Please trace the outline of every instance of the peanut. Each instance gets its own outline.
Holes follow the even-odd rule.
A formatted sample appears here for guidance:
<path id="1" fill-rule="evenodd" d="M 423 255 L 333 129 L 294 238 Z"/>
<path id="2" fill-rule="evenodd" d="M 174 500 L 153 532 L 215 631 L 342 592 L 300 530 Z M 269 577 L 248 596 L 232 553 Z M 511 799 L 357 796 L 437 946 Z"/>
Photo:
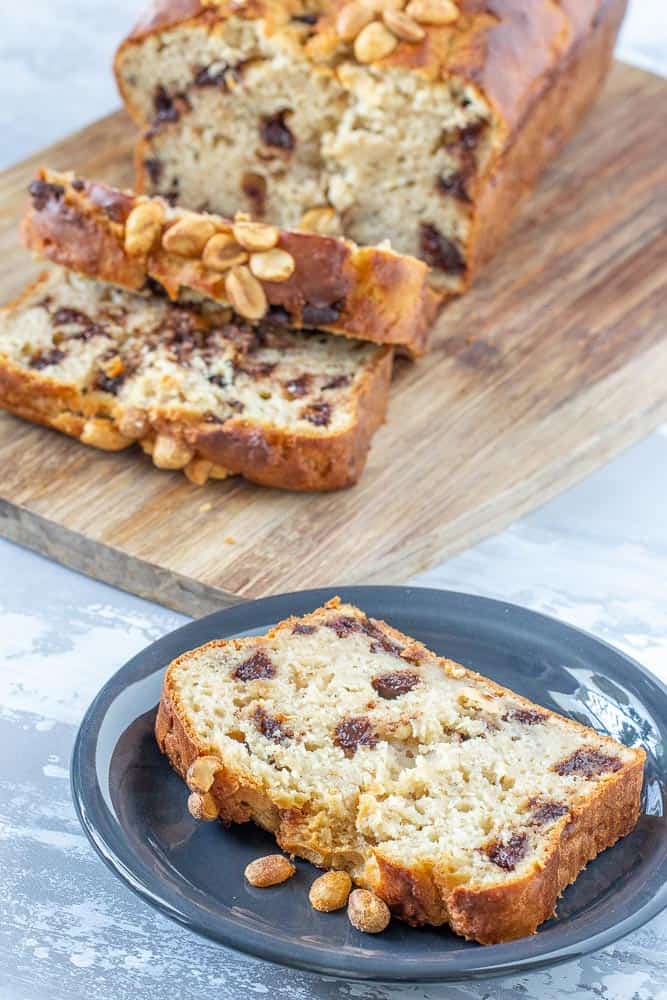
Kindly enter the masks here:
<path id="1" fill-rule="evenodd" d="M 164 207 L 158 202 L 147 202 L 137 204 L 132 210 L 126 221 L 125 228 L 125 250 L 129 256 L 146 256 L 151 250 L 160 235 L 164 216 Z"/>
<path id="2" fill-rule="evenodd" d="M 327 206 L 313 208 L 305 212 L 300 221 L 298 228 L 302 231 L 334 236 L 340 235 L 341 231 L 341 227 L 340 220 L 334 209 Z"/>
<path id="3" fill-rule="evenodd" d="M 131 407 L 118 418 L 118 429 L 121 434 L 131 440 L 135 440 L 144 437 L 149 428 L 149 422 L 146 412 L 138 408 Z"/>
<path id="4" fill-rule="evenodd" d="M 194 456 L 192 450 L 168 435 L 159 434 L 155 441 L 152 452 L 153 462 L 157 468 L 171 470 L 181 469 L 187 466 Z"/>
<path id="5" fill-rule="evenodd" d="M 193 792 L 188 798 L 187 804 L 188 810 L 193 818 L 206 822 L 211 822 L 217 819 L 219 815 L 219 809 L 213 797 L 210 793 L 202 793 Z"/>
<path id="6" fill-rule="evenodd" d="M 213 463 L 206 459 L 199 457 L 195 457 L 184 467 L 184 472 L 189 481 L 198 486 L 204 486 L 209 478 Z"/>
<path id="7" fill-rule="evenodd" d="M 225 291 L 231 305 L 244 318 L 254 320 L 262 318 L 265 314 L 267 309 L 267 298 L 261 285 L 246 266 L 238 266 L 229 271 L 225 280 Z"/>
<path id="8" fill-rule="evenodd" d="M 216 480 L 224 480 L 233 474 L 230 470 L 220 465 L 214 463 L 209 472 L 209 478 Z"/>
<path id="9" fill-rule="evenodd" d="M 389 55 L 395 48 L 397 44 L 397 39 L 386 27 L 382 22 L 373 22 L 364 27 L 356 39 L 354 45 L 354 51 L 355 57 L 359 63 L 368 64 L 379 60 Z"/>
<path id="10" fill-rule="evenodd" d="M 362 889 L 355 889 L 349 896 L 347 913 L 351 924 L 358 930 L 367 933 L 379 933 L 386 929 L 391 919 L 391 915 L 386 903 L 370 891 Z"/>
<path id="11" fill-rule="evenodd" d="M 275 247 L 280 236 L 278 228 L 267 224 L 237 219 L 233 227 L 233 235 L 237 242 L 244 248 L 252 252 L 269 250 Z"/>
<path id="12" fill-rule="evenodd" d="M 191 792 L 208 793 L 213 785 L 217 771 L 221 769 L 221 761 L 216 757 L 208 755 L 196 758 L 189 767 L 186 774 L 186 782 Z"/>
<path id="13" fill-rule="evenodd" d="M 211 220 L 201 216 L 189 215 L 180 219 L 167 229 L 162 238 L 162 246 L 166 251 L 180 256 L 192 258 L 200 256 L 208 242 L 216 232 L 216 226 Z"/>
<path id="14" fill-rule="evenodd" d="M 463 707 L 468 707 L 474 710 L 482 710 L 490 712 L 492 714 L 499 714 L 501 710 L 500 703 L 484 693 L 468 687 L 463 687 L 459 692 L 457 700 Z"/>
<path id="15" fill-rule="evenodd" d="M 282 282 L 288 280 L 295 271 L 295 259 L 287 252 L 277 248 L 271 250 L 252 254 L 250 258 L 250 269 L 255 276 L 262 281 L 275 282 Z"/>
<path id="16" fill-rule="evenodd" d="M 202 256 L 202 262 L 207 268 L 218 271 L 225 271 L 235 266 L 246 263 L 248 259 L 248 254 L 234 238 L 231 234 L 220 233 L 213 236 L 207 243 Z"/>
<path id="17" fill-rule="evenodd" d="M 309 899 L 313 908 L 321 912 L 331 912 L 343 908 L 347 903 L 352 886 L 351 877 L 344 871 L 329 871 L 318 878 L 312 883 L 309 893 Z"/>
<path id="18" fill-rule="evenodd" d="M 459 11 L 455 3 L 450 0 L 410 0 L 406 8 L 406 13 L 409 17 L 422 24 L 441 26 L 455 22 L 459 16 Z"/>
<path id="19" fill-rule="evenodd" d="M 268 887 L 285 882 L 295 874 L 297 868 L 283 855 L 274 854 L 257 859 L 247 866 L 244 873 L 247 881 L 255 887 Z"/>
<path id="20" fill-rule="evenodd" d="M 111 420 L 105 419 L 91 418 L 85 421 L 80 437 L 81 442 L 99 449 L 113 452 L 123 450 L 132 444 L 133 440 L 120 433 L 115 427 Z"/>
<path id="21" fill-rule="evenodd" d="M 362 0 L 353 0 L 341 8 L 336 21 L 336 32 L 343 41 L 350 42 L 354 40 L 365 26 L 374 19 L 374 12 L 373 5 Z"/>
<path id="22" fill-rule="evenodd" d="M 422 40 L 425 36 L 425 29 L 410 17 L 401 11 L 385 10 L 382 15 L 384 23 L 395 36 L 400 39 L 412 43 L 416 43 Z"/>

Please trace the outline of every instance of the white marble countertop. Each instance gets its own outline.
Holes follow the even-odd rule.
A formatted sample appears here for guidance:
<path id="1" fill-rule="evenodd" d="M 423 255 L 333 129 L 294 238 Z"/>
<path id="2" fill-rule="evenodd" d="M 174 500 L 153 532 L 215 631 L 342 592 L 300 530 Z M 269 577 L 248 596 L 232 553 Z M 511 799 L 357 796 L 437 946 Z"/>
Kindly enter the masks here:
<path id="1" fill-rule="evenodd" d="M 114 879 L 89 848 L 75 818 L 69 795 L 68 762 L 78 722 L 97 689 L 133 653 L 183 621 L 183 617 L 68 571 L 0 539 L 0 1000 L 159 1000 L 215 998 L 228 1000 L 272 994 L 286 1000 L 371 1000 L 449 998 L 453 1000 L 591 998 L 606 1000 L 658 1000 L 667 996 L 667 916 L 662 916 L 608 949 L 551 971 L 444 988 L 380 987 L 344 983 L 270 966 L 203 942 L 150 910 Z M 667 680 L 667 428 L 663 428 L 574 488 L 504 531 L 412 582 L 500 597 L 552 614 L 586 629 L 623 649 Z M 9 164 L 115 106 L 117 102 L 107 67 L 115 44 L 142 6 L 141 0 L 118 0 L 102 8 L 85 0 L 33 0 L 23 5 L 1 0 L 0 89 L 1 165 Z M 650 69 L 667 72 L 667 21 L 662 0 L 634 0 L 620 43 L 620 57 Z"/>

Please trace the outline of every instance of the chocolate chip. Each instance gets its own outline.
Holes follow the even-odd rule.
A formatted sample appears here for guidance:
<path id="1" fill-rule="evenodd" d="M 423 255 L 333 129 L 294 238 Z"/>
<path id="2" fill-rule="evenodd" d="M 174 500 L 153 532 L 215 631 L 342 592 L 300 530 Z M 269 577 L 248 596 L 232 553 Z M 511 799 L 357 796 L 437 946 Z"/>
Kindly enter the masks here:
<path id="1" fill-rule="evenodd" d="M 243 174 L 241 182 L 241 190 L 243 194 L 250 203 L 253 216 L 260 217 L 264 216 L 266 209 L 266 180 L 262 175 L 248 171 Z"/>
<path id="2" fill-rule="evenodd" d="M 347 375 L 338 375 L 322 386 L 322 391 L 338 389 L 348 385 L 350 381 L 350 377 Z"/>
<path id="3" fill-rule="evenodd" d="M 331 419 L 331 406 L 326 402 L 315 402 L 304 408 L 300 414 L 301 418 L 306 420 L 316 426 L 328 426 Z"/>
<path id="4" fill-rule="evenodd" d="M 155 92 L 153 100 L 153 104 L 155 112 L 154 124 L 159 124 L 178 121 L 180 118 L 180 113 L 172 97 L 168 93 L 163 85 L 158 85 Z"/>
<path id="5" fill-rule="evenodd" d="M 465 272 L 466 264 L 460 249 L 457 244 L 445 237 L 431 223 L 420 223 L 419 231 L 421 256 L 430 266 L 454 274 L 459 274 Z"/>
<path id="6" fill-rule="evenodd" d="M 545 825 L 562 816 L 569 812 L 568 808 L 565 804 L 555 801 L 532 799 L 529 803 L 533 810 L 532 814 L 533 822 L 538 825 Z"/>
<path id="7" fill-rule="evenodd" d="M 319 18 L 319 15 L 315 13 L 304 13 L 292 15 L 291 20 L 296 22 L 303 23 L 308 25 L 312 25 L 316 24 Z"/>
<path id="8" fill-rule="evenodd" d="M 261 706 L 257 706 L 253 715 L 253 720 L 259 732 L 268 739 L 277 743 L 281 743 L 286 741 L 293 736 L 293 732 L 282 725 L 281 721 L 267 713 Z"/>
<path id="9" fill-rule="evenodd" d="M 163 285 L 151 276 L 147 277 L 142 290 L 148 292 L 152 295 L 161 298 L 168 298 L 168 293 Z"/>
<path id="10" fill-rule="evenodd" d="M 478 146 L 479 139 L 485 128 L 485 122 L 479 121 L 458 130 L 458 142 L 465 150 L 473 150 Z"/>
<path id="11" fill-rule="evenodd" d="M 386 653 L 397 656 L 401 656 L 402 648 L 387 637 L 378 630 L 378 634 L 374 637 L 374 641 L 371 642 L 370 651 L 373 653 Z M 366 633 L 370 635 L 372 633 Z"/>
<path id="12" fill-rule="evenodd" d="M 238 79 L 238 74 L 233 66 L 224 64 L 221 68 L 214 70 L 210 66 L 200 68 L 196 73 L 194 79 L 194 85 L 201 88 L 210 87 L 219 87 L 228 93 L 229 89 L 228 81 L 231 74 L 236 79 Z"/>
<path id="13" fill-rule="evenodd" d="M 159 185 L 163 172 L 163 165 L 160 159 L 153 157 L 144 159 L 143 164 L 153 186 Z"/>
<path id="14" fill-rule="evenodd" d="M 93 388 L 106 392 L 112 395 L 117 395 L 118 391 L 126 378 L 126 372 L 114 377 L 108 376 L 105 372 L 99 371 L 93 382 Z"/>
<path id="15" fill-rule="evenodd" d="M 561 776 L 577 774 L 589 778 L 602 773 L 618 771 L 622 766 L 622 761 L 616 756 L 611 756 L 593 748 L 583 748 L 576 751 L 567 758 L 553 766 L 553 770 Z"/>
<path id="16" fill-rule="evenodd" d="M 310 635 L 316 633 L 316 627 L 302 623 L 296 623 L 292 630 L 293 634 Z"/>
<path id="17" fill-rule="evenodd" d="M 28 186 L 28 191 L 32 199 L 34 208 L 38 211 L 42 211 L 50 201 L 60 201 L 65 193 L 65 189 L 62 185 L 50 183 L 40 180 L 35 180 Z"/>
<path id="18" fill-rule="evenodd" d="M 39 370 L 60 363 L 65 357 L 65 353 L 58 349 L 54 349 L 34 356 L 29 360 L 29 366 L 34 369 Z"/>
<path id="19" fill-rule="evenodd" d="M 174 178 L 169 189 L 161 195 L 172 207 L 175 206 L 179 199 L 180 195 L 180 181 L 178 178 Z"/>
<path id="20" fill-rule="evenodd" d="M 305 303 L 302 309 L 301 321 L 304 325 L 316 327 L 323 325 L 331 325 L 339 320 L 342 309 L 342 304 L 338 302 L 328 304 L 323 304 Z"/>
<path id="21" fill-rule="evenodd" d="M 458 200 L 463 202 L 470 203 L 471 199 L 467 190 L 467 180 L 461 172 L 457 172 L 448 176 L 441 175 L 436 178 L 436 189 L 442 194 L 453 197 Z"/>
<path id="22" fill-rule="evenodd" d="M 292 151 L 295 145 L 295 140 L 293 135 L 285 121 L 288 110 L 283 110 L 273 115 L 263 118 L 260 127 L 260 135 L 263 143 L 267 146 L 288 151 Z"/>
<path id="23" fill-rule="evenodd" d="M 503 721 L 515 721 L 522 724 L 530 726 L 542 723 L 546 721 L 548 717 L 545 713 L 531 709 L 518 708 L 508 711 L 503 717 Z"/>
<path id="24" fill-rule="evenodd" d="M 217 386 L 223 388 L 227 387 L 228 383 L 226 379 L 223 375 L 219 374 L 215 374 L 208 377 L 208 381 L 212 384 Z"/>
<path id="25" fill-rule="evenodd" d="M 271 376 L 277 367 L 277 362 L 262 362 L 254 364 L 242 363 L 235 360 L 232 363 L 234 370 L 237 374 L 244 374 L 254 379 Z"/>
<path id="26" fill-rule="evenodd" d="M 53 314 L 52 321 L 56 326 L 73 326 L 81 328 L 76 333 L 70 334 L 67 339 L 74 340 L 79 340 L 86 342 L 97 336 L 106 336 L 106 330 L 102 325 L 94 321 L 86 314 L 80 311 L 66 307 L 61 307 Z"/>
<path id="27" fill-rule="evenodd" d="M 84 191 L 86 187 L 86 183 L 81 179 L 75 178 L 71 183 L 72 188 L 78 192 Z"/>
<path id="28" fill-rule="evenodd" d="M 310 388 L 311 378 L 310 374 L 304 373 L 284 383 L 284 387 L 287 395 L 291 398 L 299 398 L 308 394 Z"/>
<path id="29" fill-rule="evenodd" d="M 254 654 L 240 664 L 233 673 L 233 678 L 243 681 L 248 681 L 260 678 L 270 678 L 276 675 L 276 670 L 275 666 L 267 654 L 262 650 L 257 650 Z"/>
<path id="30" fill-rule="evenodd" d="M 88 326 L 92 321 L 88 315 L 80 311 L 66 307 L 59 307 L 53 315 L 53 321 L 58 325 L 81 325 Z"/>
<path id="31" fill-rule="evenodd" d="M 99 208 L 113 221 L 123 224 L 127 219 L 134 206 L 134 199 L 122 192 L 112 189 L 100 184 L 91 184 L 88 192 L 91 202 Z"/>
<path id="32" fill-rule="evenodd" d="M 329 620 L 323 624 L 335 631 L 336 635 L 340 638 L 356 633 L 365 635 L 371 639 L 370 651 L 374 653 L 385 652 L 400 657 L 403 648 L 387 637 L 381 629 L 367 618 L 356 618 L 349 616 L 340 616 Z"/>
<path id="33" fill-rule="evenodd" d="M 339 638 L 343 638 L 353 633 L 361 631 L 361 626 L 359 620 L 350 616 L 341 616 L 337 618 L 326 620 L 324 623 L 325 626 L 333 630 Z"/>
<path id="34" fill-rule="evenodd" d="M 420 683 L 420 678 L 416 673 L 409 671 L 399 671 L 391 673 L 383 674 L 372 679 L 371 684 L 375 691 L 383 698 L 389 700 L 393 700 L 413 689 L 416 685 Z"/>
<path id="35" fill-rule="evenodd" d="M 281 326 L 291 326 L 291 317 L 287 310 L 280 306 L 272 305 L 269 308 L 265 318 L 265 322 Z"/>
<path id="36" fill-rule="evenodd" d="M 370 720 L 366 717 L 360 716 L 345 719 L 336 725 L 334 743 L 341 748 L 348 757 L 353 756 L 359 745 L 374 747 L 377 742 L 377 737 L 374 732 Z"/>
<path id="37" fill-rule="evenodd" d="M 513 871 L 516 865 L 525 855 L 527 847 L 527 834 L 522 833 L 512 835 L 507 843 L 494 842 L 485 848 L 484 851 L 491 862 L 495 864 L 499 867 L 507 871 Z"/>

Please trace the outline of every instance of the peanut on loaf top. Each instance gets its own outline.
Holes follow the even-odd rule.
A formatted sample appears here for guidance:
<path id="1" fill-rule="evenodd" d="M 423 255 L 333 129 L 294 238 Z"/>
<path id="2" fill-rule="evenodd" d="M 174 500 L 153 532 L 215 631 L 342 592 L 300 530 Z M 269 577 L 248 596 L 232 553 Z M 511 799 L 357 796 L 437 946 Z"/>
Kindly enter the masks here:
<path id="1" fill-rule="evenodd" d="M 186 301 L 198 295 L 232 306 L 238 315 L 253 323 L 280 313 L 291 327 L 315 327 L 351 337 L 395 345 L 414 355 L 422 351 L 440 299 L 428 286 L 426 264 L 384 248 L 358 247 L 351 242 L 313 233 L 284 231 L 271 224 L 254 221 L 242 213 L 230 220 L 211 213 L 197 213 L 172 206 L 162 198 L 151 198 L 43 168 L 30 186 L 30 202 L 23 223 L 23 236 L 29 248 L 50 260 L 84 274 L 137 291 L 163 289 L 172 299 Z"/>

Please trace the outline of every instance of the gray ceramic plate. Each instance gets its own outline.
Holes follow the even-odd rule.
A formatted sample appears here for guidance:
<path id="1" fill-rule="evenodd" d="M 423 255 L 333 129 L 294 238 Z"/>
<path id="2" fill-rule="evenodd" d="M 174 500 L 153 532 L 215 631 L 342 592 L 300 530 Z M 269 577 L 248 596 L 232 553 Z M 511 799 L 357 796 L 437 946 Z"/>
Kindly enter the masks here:
<path id="1" fill-rule="evenodd" d="M 272 838 L 249 824 L 225 830 L 219 824 L 196 824 L 185 811 L 186 788 L 158 752 L 151 732 L 164 669 L 175 655 L 214 638 L 264 631 L 282 618 L 314 609 L 336 592 L 320 590 L 269 598 L 210 615 L 163 638 L 135 657 L 108 682 L 90 707 L 76 741 L 71 774 L 74 799 L 83 828 L 106 864 L 146 901 L 194 931 L 229 946 L 269 960 L 342 977 L 383 981 L 444 981 L 522 971 L 564 961 L 609 944 L 656 915 L 667 903 L 667 823 L 665 817 L 667 710 L 667 689 L 637 663 L 585 633 L 519 607 L 451 592 L 409 588 L 357 587 L 337 591 L 375 617 L 383 618 L 437 651 L 474 668 L 546 707 L 579 720 L 630 745 L 642 745 L 648 753 L 642 812 L 636 831 L 592 862 L 560 900 L 557 917 L 546 923 L 534 937 L 488 948 L 468 943 L 444 929 L 412 929 L 395 921 L 382 936 L 364 936 L 351 928 L 344 913 L 318 914 L 310 907 L 306 891 L 316 872 L 308 863 L 298 863 L 297 877 L 271 890 L 254 889 L 244 882 L 243 871 L 249 860 L 276 849 Z"/>

